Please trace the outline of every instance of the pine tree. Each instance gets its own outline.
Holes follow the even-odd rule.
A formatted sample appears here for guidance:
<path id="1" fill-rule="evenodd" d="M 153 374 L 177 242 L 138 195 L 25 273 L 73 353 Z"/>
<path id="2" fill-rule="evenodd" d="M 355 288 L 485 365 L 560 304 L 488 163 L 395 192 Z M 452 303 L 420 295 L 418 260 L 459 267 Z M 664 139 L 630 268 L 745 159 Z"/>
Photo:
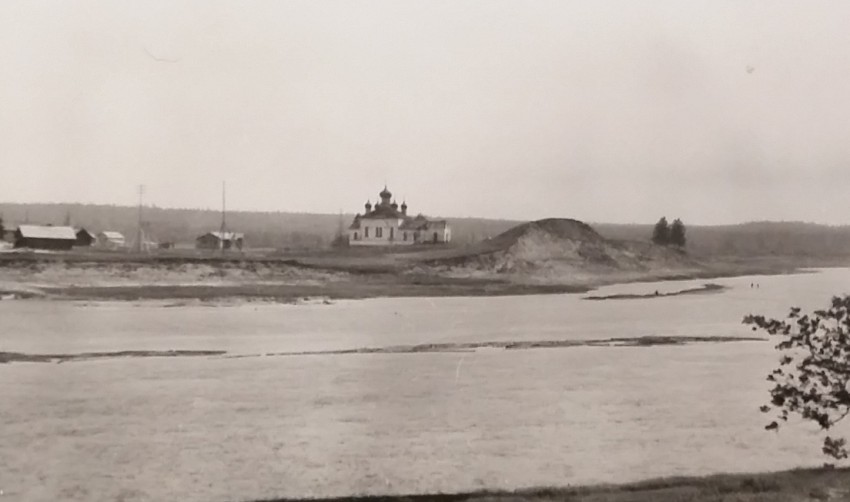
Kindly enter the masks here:
<path id="1" fill-rule="evenodd" d="M 675 219 L 670 228 L 669 235 L 669 243 L 680 247 L 684 247 L 686 243 L 686 230 L 684 225 L 679 218 Z"/>
<path id="2" fill-rule="evenodd" d="M 652 242 L 658 245 L 668 245 L 670 238 L 670 231 L 666 217 L 662 217 L 656 224 L 653 231 L 652 238 Z"/>

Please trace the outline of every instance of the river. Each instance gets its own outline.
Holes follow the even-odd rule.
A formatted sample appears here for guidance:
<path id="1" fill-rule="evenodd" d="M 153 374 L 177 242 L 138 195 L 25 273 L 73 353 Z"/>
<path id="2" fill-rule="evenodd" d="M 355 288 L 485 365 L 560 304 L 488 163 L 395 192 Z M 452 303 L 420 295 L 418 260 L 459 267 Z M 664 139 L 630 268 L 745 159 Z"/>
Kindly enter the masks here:
<path id="1" fill-rule="evenodd" d="M 757 410 L 767 397 L 765 377 L 778 359 L 771 342 L 761 341 L 632 347 L 595 347 L 407 353 L 272 355 L 277 353 L 503 341 L 595 340 L 648 336 L 753 336 L 740 319 L 749 312 L 781 317 L 792 304 L 808 309 L 825 306 L 831 295 L 850 291 L 850 269 L 826 269 L 803 274 L 621 285 L 602 288 L 593 295 L 677 291 L 712 282 L 728 287 L 717 293 L 628 300 L 588 301 L 577 295 L 476 298 L 392 298 L 297 305 L 254 303 L 212 306 L 202 304 L 53 302 L 33 300 L 0 302 L 0 351 L 34 354 L 70 354 L 119 351 L 220 350 L 224 355 L 195 357 L 108 358 L 57 363 L 16 362 L 0 365 L 0 488 L 11 500 L 248 500 L 261 498 L 451 491 L 630 481 L 660 476 L 773 470 L 822 463 L 818 431 L 807 424 L 793 424 L 777 433 L 764 432 L 765 417 Z"/>

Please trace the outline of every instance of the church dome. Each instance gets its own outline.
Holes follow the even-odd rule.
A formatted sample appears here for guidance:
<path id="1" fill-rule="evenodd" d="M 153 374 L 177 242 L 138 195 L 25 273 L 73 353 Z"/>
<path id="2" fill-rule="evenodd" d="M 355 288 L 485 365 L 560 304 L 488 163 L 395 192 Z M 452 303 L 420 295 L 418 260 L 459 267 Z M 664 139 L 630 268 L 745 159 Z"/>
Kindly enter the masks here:
<path id="1" fill-rule="evenodd" d="M 392 197 L 392 193 L 388 190 L 386 186 L 385 186 L 383 190 L 379 193 L 379 196 L 383 199 L 389 199 Z"/>

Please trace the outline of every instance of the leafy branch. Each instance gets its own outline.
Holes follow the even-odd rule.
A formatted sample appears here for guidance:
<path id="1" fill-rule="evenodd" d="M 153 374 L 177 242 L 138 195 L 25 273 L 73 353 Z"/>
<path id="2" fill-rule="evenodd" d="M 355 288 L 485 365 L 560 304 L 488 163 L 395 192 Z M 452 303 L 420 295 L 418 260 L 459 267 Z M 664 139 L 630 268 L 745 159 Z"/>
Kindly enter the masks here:
<path id="1" fill-rule="evenodd" d="M 749 315 L 744 318 L 743 323 L 751 326 L 754 331 L 761 329 L 769 334 L 781 338 L 775 348 L 782 353 L 778 367 L 767 376 L 767 380 L 774 384 L 770 391 L 770 403 L 759 407 L 763 413 L 774 413 L 776 418 L 764 428 L 768 430 L 778 430 L 781 423 L 786 422 L 791 414 L 796 414 L 807 420 L 813 421 L 827 431 L 850 414 L 850 313 L 850 295 L 833 298 L 829 309 L 816 311 L 811 314 L 801 314 L 801 309 L 792 307 L 786 319 L 768 319 L 760 315 Z M 844 438 L 828 437 L 824 440 L 823 453 L 837 459 L 848 458 L 847 442 Z"/>

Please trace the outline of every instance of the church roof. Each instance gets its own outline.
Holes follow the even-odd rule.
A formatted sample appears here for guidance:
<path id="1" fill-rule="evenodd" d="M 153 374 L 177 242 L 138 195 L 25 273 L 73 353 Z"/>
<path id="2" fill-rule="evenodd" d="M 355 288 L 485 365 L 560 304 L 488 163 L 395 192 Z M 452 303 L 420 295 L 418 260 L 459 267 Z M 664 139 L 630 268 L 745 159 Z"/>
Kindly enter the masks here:
<path id="1" fill-rule="evenodd" d="M 411 218 L 407 218 L 402 224 L 399 228 L 402 230 L 414 230 L 418 229 L 423 228 L 427 226 L 427 222 L 418 221 Z"/>
<path id="2" fill-rule="evenodd" d="M 362 218 L 367 219 L 401 219 L 405 218 L 404 214 L 392 207 L 387 205 L 377 205 L 375 209 L 363 215 Z"/>

